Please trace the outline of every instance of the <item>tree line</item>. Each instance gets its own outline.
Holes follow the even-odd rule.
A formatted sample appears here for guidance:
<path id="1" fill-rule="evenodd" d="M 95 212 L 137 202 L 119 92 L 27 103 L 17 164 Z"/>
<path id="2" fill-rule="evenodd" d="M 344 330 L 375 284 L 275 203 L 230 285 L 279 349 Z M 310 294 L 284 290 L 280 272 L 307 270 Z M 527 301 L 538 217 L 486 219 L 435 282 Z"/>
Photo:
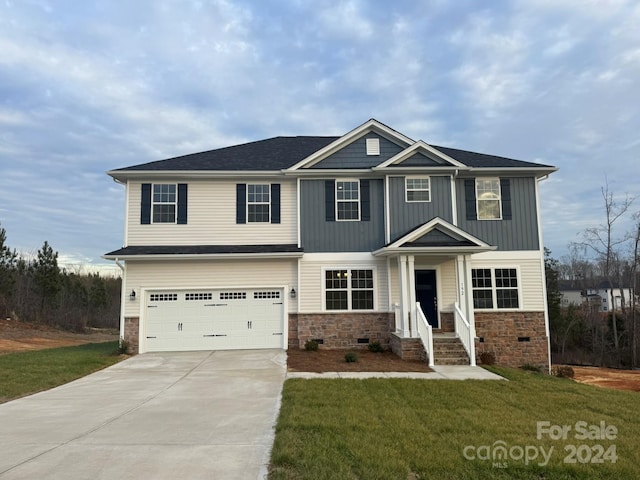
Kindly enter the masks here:
<path id="1" fill-rule="evenodd" d="M 616 198 L 606 185 L 601 189 L 604 217 L 599 225 L 585 229 L 580 235 L 579 240 L 569 245 L 569 253 L 560 260 L 554 259 L 549 250 L 545 249 L 545 264 L 552 358 L 553 363 L 565 363 L 634 368 L 638 367 L 639 332 L 638 323 L 640 312 L 637 289 L 640 279 L 640 211 L 633 213 L 631 209 L 635 200 L 633 196 L 627 195 L 622 199 Z M 562 305 L 561 287 L 584 291 L 599 289 L 606 290 L 606 311 L 587 301 L 577 305 Z M 620 225 L 622 219 L 631 217 L 631 228 L 626 231 Z M 615 308 L 618 293 L 619 297 L 620 308 Z"/>
<path id="2" fill-rule="evenodd" d="M 85 331 L 89 328 L 118 328 L 119 324 L 121 278 L 101 277 L 98 273 L 72 272 L 58 266 L 58 253 L 46 241 L 32 258 L 18 253 L 7 245 L 7 232 L 0 224 L 0 317 L 4 318 L 48 324 L 79 332 Z"/>

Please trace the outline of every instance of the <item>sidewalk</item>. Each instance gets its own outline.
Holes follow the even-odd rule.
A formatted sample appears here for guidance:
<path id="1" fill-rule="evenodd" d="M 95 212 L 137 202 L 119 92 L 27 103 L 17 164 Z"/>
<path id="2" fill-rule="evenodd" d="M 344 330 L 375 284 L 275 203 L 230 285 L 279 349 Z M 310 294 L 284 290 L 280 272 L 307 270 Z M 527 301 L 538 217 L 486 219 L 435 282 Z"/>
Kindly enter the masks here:
<path id="1" fill-rule="evenodd" d="M 291 379 L 295 378 L 310 379 L 330 378 L 331 379 L 341 378 L 356 379 L 379 378 L 403 378 L 433 380 L 507 380 L 502 377 L 486 370 L 480 367 L 466 366 L 433 366 L 433 372 L 327 372 L 323 373 L 303 372 L 287 372 L 286 378 Z"/>

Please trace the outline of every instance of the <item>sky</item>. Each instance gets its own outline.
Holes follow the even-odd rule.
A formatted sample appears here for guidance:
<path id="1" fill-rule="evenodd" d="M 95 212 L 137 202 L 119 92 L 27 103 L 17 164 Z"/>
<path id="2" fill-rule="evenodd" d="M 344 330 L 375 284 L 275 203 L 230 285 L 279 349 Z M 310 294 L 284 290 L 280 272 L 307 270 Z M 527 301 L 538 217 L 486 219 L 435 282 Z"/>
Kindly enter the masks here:
<path id="1" fill-rule="evenodd" d="M 24 254 L 35 253 L 46 240 L 59 253 L 59 264 L 71 269 L 110 265 L 100 256 L 123 245 L 124 189 L 104 173 L 112 169 L 282 135 L 342 135 L 373 117 L 411 138 L 429 143 L 553 165 L 561 169 L 540 184 L 544 243 L 560 259 L 581 231 L 605 221 L 601 189 L 606 183 L 617 198 L 640 194 L 640 3 L 635 0 L 436 0 L 248 1 L 84 0 L 0 0 L 0 226 L 7 230 L 7 245 Z M 629 215 L 619 222 L 618 236 L 632 226 Z M 640 211 L 640 197 L 631 210 Z"/>

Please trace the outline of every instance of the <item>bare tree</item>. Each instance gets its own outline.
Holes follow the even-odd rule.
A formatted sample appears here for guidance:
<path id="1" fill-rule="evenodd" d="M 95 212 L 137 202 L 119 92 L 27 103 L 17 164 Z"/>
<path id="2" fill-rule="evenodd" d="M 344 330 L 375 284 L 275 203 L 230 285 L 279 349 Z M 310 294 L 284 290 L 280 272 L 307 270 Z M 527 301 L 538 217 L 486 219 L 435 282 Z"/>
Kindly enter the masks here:
<path id="1" fill-rule="evenodd" d="M 640 211 L 633 216 L 636 223 L 634 235 L 634 245 L 632 254 L 631 273 L 632 290 L 631 295 L 631 336 L 631 363 L 634 370 L 637 366 L 637 307 L 636 303 L 638 280 L 638 270 L 640 262 Z"/>
<path id="2" fill-rule="evenodd" d="M 583 232 L 581 245 L 589 249 L 596 254 L 597 260 L 602 264 L 602 273 L 609 284 L 610 307 L 612 316 L 611 325 L 615 351 L 619 361 L 619 340 L 616 314 L 613 277 L 616 269 L 615 265 L 619 247 L 629 239 L 627 235 L 620 237 L 615 236 L 614 227 L 616 223 L 629 209 L 635 198 L 627 194 L 623 200 L 616 200 L 613 193 L 609 189 L 608 182 L 605 177 L 605 184 L 601 189 L 605 210 L 605 222 L 596 227 L 588 228 Z"/>

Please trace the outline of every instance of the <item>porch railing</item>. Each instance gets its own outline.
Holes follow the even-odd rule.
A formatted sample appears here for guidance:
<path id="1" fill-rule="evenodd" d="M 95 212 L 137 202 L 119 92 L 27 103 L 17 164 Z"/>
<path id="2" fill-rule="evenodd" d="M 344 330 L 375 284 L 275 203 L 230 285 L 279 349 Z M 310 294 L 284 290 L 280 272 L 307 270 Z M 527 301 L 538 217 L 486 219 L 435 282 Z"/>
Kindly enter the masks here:
<path id="1" fill-rule="evenodd" d="M 417 329 L 427 354 L 429 367 L 434 367 L 434 358 L 433 335 L 432 326 L 428 322 L 420 306 L 420 302 L 416 302 Z"/>
<path id="2" fill-rule="evenodd" d="M 476 366 L 475 349 L 475 339 L 468 321 L 456 302 L 454 305 L 455 331 L 462 343 L 469 357 L 471 366 Z"/>

